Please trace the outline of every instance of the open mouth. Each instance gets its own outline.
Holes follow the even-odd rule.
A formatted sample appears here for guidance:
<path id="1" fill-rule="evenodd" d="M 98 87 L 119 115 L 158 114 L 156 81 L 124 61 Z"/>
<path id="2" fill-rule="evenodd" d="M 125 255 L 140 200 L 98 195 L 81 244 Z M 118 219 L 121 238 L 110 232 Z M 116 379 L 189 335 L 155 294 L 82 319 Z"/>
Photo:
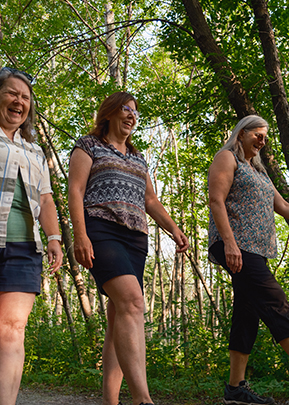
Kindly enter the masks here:
<path id="1" fill-rule="evenodd" d="M 22 111 L 18 109 L 14 109 L 10 108 L 8 110 L 13 113 L 15 113 L 19 115 L 21 115 Z"/>

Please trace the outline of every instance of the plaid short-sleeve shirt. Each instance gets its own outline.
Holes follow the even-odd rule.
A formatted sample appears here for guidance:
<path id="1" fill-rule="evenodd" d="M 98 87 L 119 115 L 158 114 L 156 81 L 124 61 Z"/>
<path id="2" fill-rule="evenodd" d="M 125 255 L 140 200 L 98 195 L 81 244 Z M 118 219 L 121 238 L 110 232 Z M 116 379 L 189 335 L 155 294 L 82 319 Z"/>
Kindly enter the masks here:
<path id="1" fill-rule="evenodd" d="M 50 182 L 49 172 L 47 162 L 42 149 L 36 144 L 32 142 L 27 142 L 20 134 L 20 129 L 15 133 L 13 141 L 8 138 L 0 127 L 0 249 L 6 246 L 7 222 L 13 200 L 15 187 L 19 171 L 20 170 L 34 223 L 33 228 L 34 237 L 36 244 L 36 251 L 39 252 L 42 250 L 42 245 L 37 222 L 40 212 L 40 194 L 52 193 Z"/>

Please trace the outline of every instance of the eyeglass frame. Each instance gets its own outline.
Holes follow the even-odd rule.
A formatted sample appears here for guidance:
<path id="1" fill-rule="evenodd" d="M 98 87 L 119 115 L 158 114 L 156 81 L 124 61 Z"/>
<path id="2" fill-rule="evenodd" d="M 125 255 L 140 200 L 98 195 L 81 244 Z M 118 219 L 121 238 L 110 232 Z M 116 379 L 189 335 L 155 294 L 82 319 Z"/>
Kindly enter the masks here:
<path id="1" fill-rule="evenodd" d="M 19 73 L 23 75 L 28 79 L 31 84 L 32 84 L 33 80 L 34 80 L 33 76 L 30 75 L 30 74 L 23 71 L 18 70 L 18 69 L 7 67 L 2 67 L 0 71 L 0 73 L 3 69 L 3 71 L 7 71 L 13 73 Z"/>
<path id="2" fill-rule="evenodd" d="M 140 114 L 137 110 L 133 110 L 131 107 L 126 105 L 122 105 L 121 108 L 122 111 L 126 113 L 131 113 L 135 116 L 136 122 L 139 119 L 140 115 Z"/>
<path id="3" fill-rule="evenodd" d="M 269 140 L 268 136 L 267 135 L 263 136 L 264 135 L 257 132 L 255 132 L 251 129 L 242 129 L 246 132 L 253 132 L 254 136 L 257 137 L 258 141 L 264 141 L 265 144 L 267 144 Z"/>

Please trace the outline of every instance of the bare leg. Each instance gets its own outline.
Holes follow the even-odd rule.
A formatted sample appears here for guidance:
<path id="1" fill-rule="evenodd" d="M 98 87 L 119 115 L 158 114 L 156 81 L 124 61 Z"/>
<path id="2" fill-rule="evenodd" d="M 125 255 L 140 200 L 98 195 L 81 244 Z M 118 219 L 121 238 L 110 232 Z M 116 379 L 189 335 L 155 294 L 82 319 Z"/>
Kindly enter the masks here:
<path id="1" fill-rule="evenodd" d="M 119 393 L 123 377 L 123 373 L 121 369 L 116 355 L 113 338 L 114 321 L 115 315 L 115 310 L 114 305 L 110 299 L 108 302 L 107 308 L 108 326 L 106 332 L 102 355 L 103 367 L 103 405 L 117 405 L 119 401 Z"/>
<path id="2" fill-rule="evenodd" d="M 15 405 L 21 380 L 24 360 L 24 336 L 26 323 L 34 302 L 35 297 L 35 293 L 5 292 L 0 293 L 0 405 Z"/>
<path id="3" fill-rule="evenodd" d="M 230 377 L 229 384 L 232 386 L 238 386 L 240 381 L 244 380 L 245 378 L 245 373 L 247 364 L 249 357 L 249 355 L 247 354 L 232 350 L 230 350 Z"/>
<path id="4" fill-rule="evenodd" d="M 144 322 L 144 301 L 139 284 L 135 276 L 129 275 L 123 275 L 110 280 L 103 285 L 104 290 L 106 291 L 114 305 L 115 311 L 113 338 L 116 353 L 119 363 L 129 387 L 133 400 L 133 405 L 139 405 L 141 402 L 146 403 L 152 403 L 147 386 L 146 370 Z"/>

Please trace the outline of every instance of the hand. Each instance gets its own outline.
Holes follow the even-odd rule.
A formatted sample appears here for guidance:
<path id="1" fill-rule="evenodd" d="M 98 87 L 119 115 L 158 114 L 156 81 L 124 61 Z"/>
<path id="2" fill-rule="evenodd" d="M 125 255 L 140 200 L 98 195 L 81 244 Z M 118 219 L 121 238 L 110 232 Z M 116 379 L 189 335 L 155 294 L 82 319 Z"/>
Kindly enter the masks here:
<path id="1" fill-rule="evenodd" d="M 74 251 L 75 257 L 78 263 L 82 265 L 84 267 L 88 269 L 92 268 L 93 266 L 92 260 L 95 259 L 94 254 L 93 248 L 90 240 L 86 234 L 85 236 L 79 237 L 75 237 L 74 244 Z"/>
<path id="2" fill-rule="evenodd" d="M 241 252 L 236 243 L 228 243 L 224 245 L 224 249 L 226 260 L 226 262 L 229 268 L 232 272 L 233 274 L 237 273 L 241 271 L 243 265 Z"/>
<path id="3" fill-rule="evenodd" d="M 51 240 L 48 244 L 47 248 L 48 252 L 48 260 L 50 267 L 49 265 L 50 274 L 54 274 L 61 267 L 62 263 L 63 253 L 59 241 L 55 240 Z"/>
<path id="4" fill-rule="evenodd" d="M 182 231 L 178 228 L 177 229 L 173 234 L 173 238 L 179 248 L 177 249 L 176 250 L 177 253 L 181 253 L 186 251 L 189 247 L 189 242 L 187 238 Z"/>

